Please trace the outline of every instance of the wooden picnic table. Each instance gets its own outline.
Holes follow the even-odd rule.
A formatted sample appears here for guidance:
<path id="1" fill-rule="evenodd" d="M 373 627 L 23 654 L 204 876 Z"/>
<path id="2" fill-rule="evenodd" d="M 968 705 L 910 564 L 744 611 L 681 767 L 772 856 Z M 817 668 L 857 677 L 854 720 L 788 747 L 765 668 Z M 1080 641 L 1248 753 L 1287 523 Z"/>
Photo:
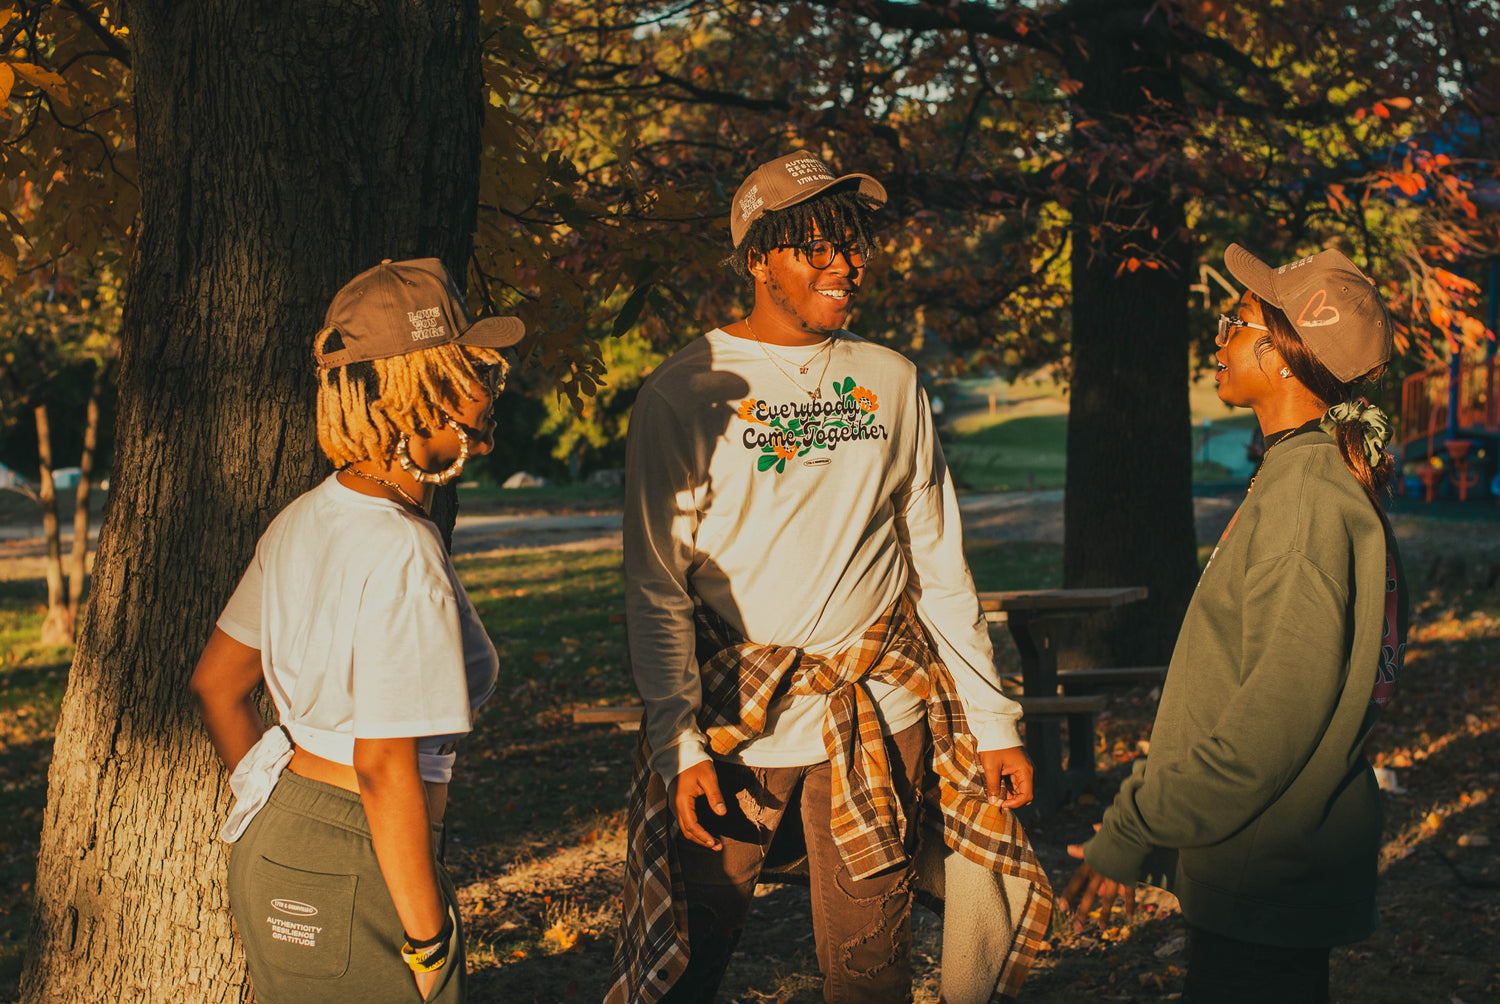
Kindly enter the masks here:
<path id="1" fill-rule="evenodd" d="M 1035 769 L 1035 810 L 1042 816 L 1054 811 L 1070 789 L 1088 784 L 1094 777 L 1094 715 L 1099 709 L 1097 701 L 1084 697 L 1058 698 L 1059 676 L 1057 665 L 1056 639 L 1057 627 L 1146 598 L 1148 591 L 1145 586 L 984 592 L 978 594 L 985 614 L 1005 613 L 1004 623 L 1017 647 L 1022 667 L 1022 696 L 1029 698 L 1056 698 L 1061 703 L 1057 714 L 1026 715 L 1025 744 Z M 1068 723 L 1068 769 L 1064 771 L 1061 726 L 1064 717 Z M 992 631 L 1001 625 L 992 620 Z"/>

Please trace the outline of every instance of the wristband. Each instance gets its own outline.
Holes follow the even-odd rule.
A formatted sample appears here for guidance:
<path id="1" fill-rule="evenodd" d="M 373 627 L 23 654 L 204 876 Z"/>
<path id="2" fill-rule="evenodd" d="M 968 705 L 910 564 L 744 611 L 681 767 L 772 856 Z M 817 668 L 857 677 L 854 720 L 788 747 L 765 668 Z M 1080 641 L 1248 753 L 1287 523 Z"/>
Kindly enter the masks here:
<path id="1" fill-rule="evenodd" d="M 401 957 L 414 974 L 434 971 L 442 967 L 448 961 L 450 944 L 455 926 L 451 908 L 445 917 L 444 925 L 438 934 L 430 939 L 414 939 L 407 935 L 401 950 Z"/>

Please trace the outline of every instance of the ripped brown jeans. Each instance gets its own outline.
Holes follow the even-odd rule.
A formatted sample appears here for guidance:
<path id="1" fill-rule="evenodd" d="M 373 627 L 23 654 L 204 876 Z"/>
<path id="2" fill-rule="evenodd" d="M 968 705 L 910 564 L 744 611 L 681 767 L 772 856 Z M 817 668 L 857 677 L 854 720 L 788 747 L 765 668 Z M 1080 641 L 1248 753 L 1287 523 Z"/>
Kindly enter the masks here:
<path id="1" fill-rule="evenodd" d="M 690 959 L 688 967 L 660 1004 L 706 1004 L 713 1000 L 743 929 L 755 885 L 775 833 L 793 798 L 797 799 L 808 855 L 817 956 L 824 979 L 824 1000 L 830 1004 L 901 1004 L 911 999 L 911 879 L 909 863 L 916 851 L 920 783 L 928 751 L 928 730 L 923 721 L 886 740 L 896 787 L 908 824 L 904 834 L 909 864 L 860 880 L 850 877 L 831 835 L 830 763 L 784 768 L 754 768 L 723 762 L 716 764 L 719 783 L 729 813 L 716 817 L 700 799 L 697 818 L 725 845 L 718 853 L 676 837 L 688 900 Z"/>

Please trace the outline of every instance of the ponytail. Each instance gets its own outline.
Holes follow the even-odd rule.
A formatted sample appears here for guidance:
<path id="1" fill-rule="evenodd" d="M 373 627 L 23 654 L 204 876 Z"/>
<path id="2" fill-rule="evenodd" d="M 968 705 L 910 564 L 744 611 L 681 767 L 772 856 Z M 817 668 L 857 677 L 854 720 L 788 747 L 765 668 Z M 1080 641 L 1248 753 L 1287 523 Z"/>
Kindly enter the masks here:
<path id="1" fill-rule="evenodd" d="M 1376 506 L 1380 508 L 1380 496 L 1389 484 L 1395 469 L 1395 458 L 1383 449 L 1393 436 L 1389 419 L 1380 409 L 1361 398 L 1332 405 L 1320 423 L 1320 427 L 1335 439 L 1346 465 Z"/>
<path id="2" fill-rule="evenodd" d="M 1390 482 L 1396 467 L 1394 457 L 1383 449 L 1392 439 L 1392 427 L 1389 419 L 1379 408 L 1352 394 L 1355 381 L 1343 382 L 1334 377 L 1307 346 L 1282 310 L 1262 300 L 1262 312 L 1268 331 L 1256 346 L 1259 355 L 1263 345 L 1276 350 L 1295 378 L 1321 401 L 1331 404 L 1319 426 L 1336 441 L 1346 465 L 1378 510 L 1382 509 L 1380 498 Z M 1356 380 L 1373 379 L 1385 371 L 1382 365 L 1361 376 Z"/>

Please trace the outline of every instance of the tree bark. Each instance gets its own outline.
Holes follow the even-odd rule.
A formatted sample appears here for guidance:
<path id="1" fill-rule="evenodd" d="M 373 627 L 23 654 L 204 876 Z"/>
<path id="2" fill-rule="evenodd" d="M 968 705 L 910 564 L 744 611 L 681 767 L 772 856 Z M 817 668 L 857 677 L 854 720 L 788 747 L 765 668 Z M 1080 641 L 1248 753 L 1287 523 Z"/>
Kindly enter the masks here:
<path id="1" fill-rule="evenodd" d="M 39 465 L 39 501 L 42 511 L 44 535 L 47 549 L 46 574 L 48 605 L 41 633 L 41 643 L 51 645 L 66 645 L 73 641 L 74 620 L 66 599 L 61 550 L 59 521 L 56 500 L 56 490 L 53 478 L 54 466 L 51 447 L 50 425 L 47 406 L 43 403 L 35 407 L 34 414 L 38 443 Z"/>
<path id="2" fill-rule="evenodd" d="M 1185 236 L 1185 213 L 1167 172 L 1134 177 L 1137 168 L 1163 151 L 1157 146 L 1134 150 L 1134 122 L 1139 115 L 1162 120 L 1183 97 L 1163 6 L 1154 0 L 1086 0 L 1071 5 L 1077 19 L 1071 47 L 1063 58 L 1070 75 L 1084 84 L 1077 96 L 1081 117 L 1099 124 L 1079 134 L 1080 156 L 1106 149 L 1110 157 L 1096 177 L 1083 182 L 1072 225 L 1072 364 L 1065 509 L 1064 582 L 1069 587 L 1147 585 L 1149 599 L 1095 620 L 1073 640 L 1073 656 L 1098 664 L 1158 664 L 1167 661 L 1196 581 L 1196 547 L 1191 498 L 1191 444 L 1188 300 L 1193 252 Z M 1159 267 L 1127 268 L 1128 258 L 1148 256 L 1131 247 L 1152 249 Z"/>
<path id="3" fill-rule="evenodd" d="M 83 448 L 79 463 L 80 473 L 75 500 L 74 531 L 68 576 L 68 607 L 75 624 L 80 616 L 84 583 L 87 575 L 88 532 L 90 520 L 89 505 L 100 415 L 100 403 L 106 383 L 109 364 L 107 360 L 100 360 L 96 368 L 86 408 L 86 419 Z"/>
<path id="4" fill-rule="evenodd" d="M 258 535 L 278 510 L 329 472 L 314 439 L 311 341 L 333 292 L 353 275 L 383 258 L 439 256 L 461 277 L 475 226 L 481 96 L 477 3 L 472 0 L 279 0 L 272 2 L 134 0 L 125 9 L 132 50 L 142 197 L 141 229 L 123 328 L 112 499 L 102 526 L 91 593 L 59 722 L 38 864 L 35 907 L 22 990 L 24 1001 L 245 1001 L 251 998 L 222 883 L 226 849 L 215 837 L 230 800 L 221 769 L 189 703 L 186 681 L 218 613 L 250 557 Z"/>

